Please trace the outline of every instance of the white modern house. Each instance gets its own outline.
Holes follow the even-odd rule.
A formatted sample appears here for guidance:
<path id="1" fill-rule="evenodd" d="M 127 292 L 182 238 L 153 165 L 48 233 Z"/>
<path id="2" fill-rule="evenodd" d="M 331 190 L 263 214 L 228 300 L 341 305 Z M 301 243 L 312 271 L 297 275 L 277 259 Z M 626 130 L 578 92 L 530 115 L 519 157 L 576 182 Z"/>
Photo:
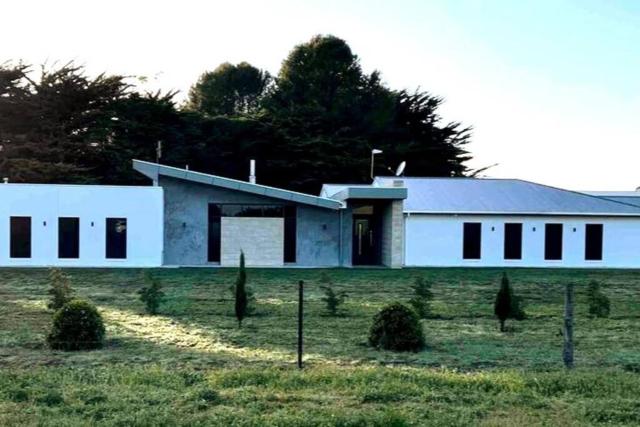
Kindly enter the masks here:
<path id="1" fill-rule="evenodd" d="M 80 267 L 235 266 L 241 250 L 245 253 L 248 266 L 289 267 L 350 267 L 354 266 L 419 267 L 526 267 L 640 268 L 640 192 L 575 192 L 519 180 L 503 179 L 393 177 L 376 177 L 371 185 L 325 184 L 319 197 L 262 185 L 253 180 L 241 181 L 164 165 L 136 160 L 133 167 L 151 180 L 149 186 L 0 184 L 0 267 L 51 266 Z"/>
<path id="2" fill-rule="evenodd" d="M 508 267 L 577 267 L 600 268 L 640 268 L 640 207 L 629 204 L 629 199 L 640 201 L 640 192 L 615 192 L 616 197 L 624 197 L 624 203 L 610 193 L 596 193 L 590 194 L 565 190 L 520 180 L 507 179 L 435 178 L 404 178 L 403 182 L 409 192 L 403 206 L 405 229 L 405 266 Z M 387 185 L 396 178 L 377 178 L 373 185 Z"/>
<path id="3" fill-rule="evenodd" d="M 119 267 L 149 267 L 162 265 L 163 195 L 162 188 L 153 187 L 78 185 L 0 184 L 0 266 Z"/>

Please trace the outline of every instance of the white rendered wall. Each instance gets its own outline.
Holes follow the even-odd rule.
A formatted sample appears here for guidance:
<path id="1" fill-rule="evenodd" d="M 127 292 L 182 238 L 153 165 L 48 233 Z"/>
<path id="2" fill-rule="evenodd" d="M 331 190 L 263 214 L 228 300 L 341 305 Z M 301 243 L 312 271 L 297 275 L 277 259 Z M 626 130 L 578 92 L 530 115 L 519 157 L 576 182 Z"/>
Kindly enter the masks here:
<path id="1" fill-rule="evenodd" d="M 495 216 L 479 215 L 445 215 L 405 214 L 405 266 L 522 267 L 640 268 L 640 218 L 584 217 Z M 482 222 L 481 253 L 481 260 L 466 260 L 462 258 L 463 222 Z M 563 223 L 563 245 L 562 260 L 556 261 L 544 260 L 545 223 Z M 504 223 L 523 223 L 522 240 L 522 260 L 504 260 Z M 585 227 L 587 223 L 603 224 L 603 261 L 585 261 Z"/>
<path id="2" fill-rule="evenodd" d="M 149 267 L 162 265 L 163 241 L 163 193 L 161 187 L 103 186 L 77 185 L 0 184 L 0 265 L 5 267 L 24 266 L 99 267 Z M 58 259 L 58 221 L 59 217 L 80 217 L 80 255 L 78 259 Z M 31 259 L 10 259 L 10 216 L 31 216 Z M 127 259 L 106 259 L 106 218 L 127 218 Z"/>

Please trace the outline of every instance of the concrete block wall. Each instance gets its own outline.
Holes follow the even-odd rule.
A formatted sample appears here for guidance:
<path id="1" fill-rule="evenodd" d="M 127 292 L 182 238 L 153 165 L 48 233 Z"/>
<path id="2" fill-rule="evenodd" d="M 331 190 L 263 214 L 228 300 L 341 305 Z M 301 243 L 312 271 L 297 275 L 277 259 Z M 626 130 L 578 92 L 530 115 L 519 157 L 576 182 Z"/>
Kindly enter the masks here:
<path id="1" fill-rule="evenodd" d="M 392 200 L 383 212 L 382 225 L 382 234 L 381 238 L 382 260 L 383 265 L 394 268 L 402 268 L 404 261 L 404 227 L 403 204 L 403 200 Z"/>
<path id="2" fill-rule="evenodd" d="M 245 255 L 246 266 L 265 267 L 275 267 L 283 265 L 284 249 L 284 218 L 279 218 L 224 217 L 221 220 L 221 265 L 227 267 L 238 266 L 241 250 Z"/>

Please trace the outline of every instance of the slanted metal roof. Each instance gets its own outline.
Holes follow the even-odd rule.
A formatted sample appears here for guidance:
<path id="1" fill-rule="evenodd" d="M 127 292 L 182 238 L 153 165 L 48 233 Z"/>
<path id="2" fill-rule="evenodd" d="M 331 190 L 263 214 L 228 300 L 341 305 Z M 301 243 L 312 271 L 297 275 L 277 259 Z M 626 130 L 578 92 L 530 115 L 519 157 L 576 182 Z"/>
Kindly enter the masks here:
<path id="1" fill-rule="evenodd" d="M 381 186 L 358 184 L 354 185 L 344 184 L 326 184 L 322 186 L 321 197 L 327 197 L 333 199 L 342 201 L 350 199 L 367 199 L 390 200 L 401 200 L 407 198 L 407 189 L 403 187 Z"/>
<path id="2" fill-rule="evenodd" d="M 263 185 L 202 173 L 140 160 L 133 160 L 133 168 L 139 172 L 157 182 L 160 175 L 223 188 L 233 190 L 279 199 L 292 202 L 336 210 L 342 208 L 343 204 L 336 200 L 330 199 Z"/>
<path id="3" fill-rule="evenodd" d="M 630 204 L 636 206 L 640 206 L 640 191 L 583 191 L 583 193 L 609 200 L 614 201 Z"/>
<path id="4" fill-rule="evenodd" d="M 438 178 L 424 178 L 404 177 L 404 184 L 408 191 L 408 196 L 404 204 L 404 211 L 410 213 L 498 214 L 547 215 L 608 216 L 640 216 L 640 207 L 583 193 L 566 190 L 526 181 L 515 179 Z M 398 177 L 377 177 L 373 185 L 387 185 Z"/>

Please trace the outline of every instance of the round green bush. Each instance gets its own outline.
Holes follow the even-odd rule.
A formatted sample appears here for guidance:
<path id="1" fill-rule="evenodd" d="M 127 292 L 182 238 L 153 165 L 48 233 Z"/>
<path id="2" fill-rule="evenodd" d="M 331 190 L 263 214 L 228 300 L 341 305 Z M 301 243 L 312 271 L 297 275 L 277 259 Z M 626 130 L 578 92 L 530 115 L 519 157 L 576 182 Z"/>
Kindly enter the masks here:
<path id="1" fill-rule="evenodd" d="M 413 310 L 402 304 L 398 303 L 394 303 L 387 306 L 375 315 L 370 331 L 369 338 L 370 345 L 388 350 L 399 351 L 418 351 L 424 347 L 425 340 L 421 324 L 417 315 Z"/>
<path id="2" fill-rule="evenodd" d="M 86 301 L 78 299 L 74 299 L 67 303 L 54 314 L 52 330 L 47 338 L 47 342 L 52 349 L 71 351 L 95 349 L 102 348 L 105 330 L 102 318 L 94 305 Z"/>

